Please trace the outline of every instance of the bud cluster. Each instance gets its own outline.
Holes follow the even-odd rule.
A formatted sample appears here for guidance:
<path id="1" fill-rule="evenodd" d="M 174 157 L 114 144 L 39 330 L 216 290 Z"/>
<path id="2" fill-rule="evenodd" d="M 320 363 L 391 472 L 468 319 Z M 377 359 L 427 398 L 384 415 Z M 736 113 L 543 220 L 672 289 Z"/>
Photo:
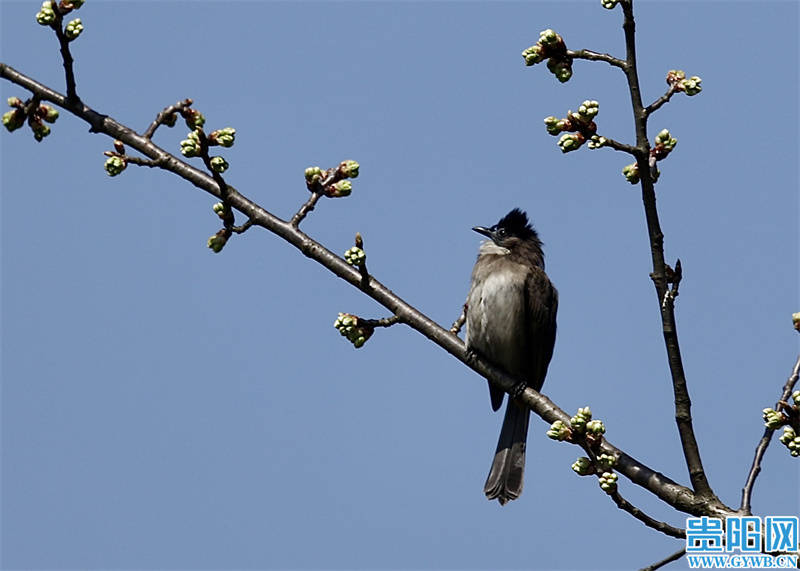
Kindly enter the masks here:
<path id="1" fill-rule="evenodd" d="M 182 155 L 188 158 L 194 157 L 200 155 L 202 151 L 202 144 L 200 138 L 200 133 L 196 130 L 189 132 L 186 139 L 180 141 L 180 151 Z"/>
<path id="2" fill-rule="evenodd" d="M 352 183 L 348 179 L 352 179 L 358 177 L 360 167 L 359 163 L 353 160 L 344 160 L 335 168 L 324 170 L 317 166 L 309 167 L 305 169 L 304 176 L 308 190 L 314 192 L 318 192 L 332 198 L 349 196 L 352 191 Z"/>
<path id="3" fill-rule="evenodd" d="M 233 146 L 235 139 L 235 129 L 230 127 L 225 128 L 213 131 L 208 135 L 208 144 L 211 146 L 217 145 L 228 148 Z"/>
<path id="4" fill-rule="evenodd" d="M 579 475 L 584 476 L 589 475 L 594 473 L 594 469 L 592 465 L 591 460 L 587 457 L 579 457 L 571 466 L 572 470 L 576 472 Z"/>
<path id="5" fill-rule="evenodd" d="M 30 110 L 22 100 L 17 97 L 11 97 L 6 101 L 12 109 L 2 115 L 2 125 L 10 132 L 20 128 L 25 124 L 26 118 L 36 140 L 40 141 L 45 137 L 49 135 L 51 131 L 50 127 L 44 123 L 53 123 L 59 118 L 59 111 L 50 105 L 41 104 Z"/>
<path id="6" fill-rule="evenodd" d="M 65 35 L 69 41 L 75 40 L 82 32 L 84 28 L 80 19 L 78 18 L 70 21 L 67 24 L 64 31 Z"/>
<path id="7" fill-rule="evenodd" d="M 567 440 L 571 435 L 571 431 L 567 424 L 560 420 L 558 420 L 553 423 L 546 433 L 548 437 L 555 440 L 562 441 Z"/>
<path id="8" fill-rule="evenodd" d="M 547 132 L 554 136 L 567 131 L 558 141 L 559 148 L 565 153 L 578 149 L 588 140 L 591 140 L 589 148 L 597 148 L 605 144 L 605 139 L 596 136 L 597 125 L 593 120 L 599 112 L 599 103 L 594 100 L 585 100 L 580 105 L 577 112 L 569 111 L 566 118 L 558 118 L 554 116 L 545 117 L 544 121 Z"/>
<path id="9" fill-rule="evenodd" d="M 702 91 L 701 78 L 697 76 L 686 78 L 685 72 L 681 70 L 670 70 L 666 76 L 666 80 L 669 85 L 673 87 L 675 91 L 683 91 L 689 96 L 696 95 Z"/>
<path id="10" fill-rule="evenodd" d="M 357 348 L 362 347 L 374 332 L 374 327 L 367 325 L 359 324 L 359 318 L 354 315 L 343 313 L 339 313 L 337 318 L 334 323 L 334 327 Z"/>
<path id="11" fill-rule="evenodd" d="M 540 36 L 538 42 L 532 46 L 523 50 L 522 55 L 525 61 L 525 66 L 531 66 L 546 60 L 548 69 L 554 74 L 559 81 L 563 83 L 569 80 L 572 75 L 572 57 L 568 56 L 566 47 L 562 37 L 551 29 L 547 29 L 540 32 Z"/>
<path id="12" fill-rule="evenodd" d="M 777 411 L 771 408 L 765 408 L 762 412 L 762 418 L 764 419 L 766 427 L 774 430 L 787 423 L 788 422 L 788 418 L 784 416 L 782 412 Z"/>
<path id="13" fill-rule="evenodd" d="M 601 5 L 602 3 L 603 8 L 610 10 L 614 8 L 619 2 L 619 0 L 601 0 Z"/>
<path id="14" fill-rule="evenodd" d="M 211 170 L 217 173 L 223 173 L 229 168 L 229 164 L 223 157 L 219 156 L 215 156 L 210 158 L 210 164 Z"/>
<path id="15" fill-rule="evenodd" d="M 349 264 L 355 266 L 360 266 L 364 264 L 366 260 L 366 255 L 363 249 L 359 247 L 355 246 L 347 250 L 344 254 L 345 261 Z"/>
<path id="16" fill-rule="evenodd" d="M 792 314 L 792 319 L 793 327 L 796 331 L 800 332 L 800 312 L 797 312 Z"/>
<path id="17" fill-rule="evenodd" d="M 666 129 L 664 129 L 658 133 L 655 138 L 655 144 L 651 151 L 651 155 L 655 157 L 657 161 L 666 158 L 673 149 L 677 143 L 677 139 L 671 136 L 670 132 Z"/>
<path id="18" fill-rule="evenodd" d="M 196 129 L 204 126 L 205 122 L 205 116 L 199 111 L 192 108 L 181 110 L 181 114 L 185 121 L 187 127 L 191 129 Z M 168 121 L 166 119 L 164 123 L 169 125 L 169 120 L 174 125 L 177 120 L 177 116 L 174 113 L 169 116 Z"/>
<path id="19" fill-rule="evenodd" d="M 599 482 L 600 486 L 606 493 L 611 494 L 617 491 L 617 485 L 618 475 L 612 472 L 603 472 L 599 478 Z"/>
<path id="20" fill-rule="evenodd" d="M 794 457 L 800 456 L 800 438 L 792 427 L 786 426 L 779 440 L 789 449 L 791 455 Z"/>
<path id="21" fill-rule="evenodd" d="M 207 242 L 207 246 L 215 253 L 221 252 L 231 235 L 231 230 L 223 228 L 209 238 Z M 222 216 L 218 211 L 218 215 Z"/>

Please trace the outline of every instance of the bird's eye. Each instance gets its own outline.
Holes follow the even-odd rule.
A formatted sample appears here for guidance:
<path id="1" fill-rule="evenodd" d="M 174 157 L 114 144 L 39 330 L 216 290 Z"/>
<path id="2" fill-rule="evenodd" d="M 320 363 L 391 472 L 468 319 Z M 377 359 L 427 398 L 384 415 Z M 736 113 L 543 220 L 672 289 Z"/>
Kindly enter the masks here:
<path id="1" fill-rule="evenodd" d="M 506 229 L 501 227 L 496 230 L 496 235 L 501 238 L 504 238 L 506 235 Z"/>

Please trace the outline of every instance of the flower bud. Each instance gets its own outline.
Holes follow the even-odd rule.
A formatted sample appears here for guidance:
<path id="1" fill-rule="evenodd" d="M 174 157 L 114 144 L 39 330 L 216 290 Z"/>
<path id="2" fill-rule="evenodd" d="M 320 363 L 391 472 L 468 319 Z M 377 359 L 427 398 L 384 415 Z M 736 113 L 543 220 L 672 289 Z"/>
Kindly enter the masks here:
<path id="1" fill-rule="evenodd" d="M 123 157 L 116 156 L 112 156 L 105 161 L 104 167 L 108 175 L 113 177 L 118 175 L 126 169 L 127 163 Z"/>
<path id="2" fill-rule="evenodd" d="M 354 178 L 358 177 L 360 167 L 359 163 L 353 160 L 347 160 L 342 162 L 339 166 L 339 170 L 343 177 L 348 178 Z"/>
<path id="3" fill-rule="evenodd" d="M 25 113 L 20 109 L 12 109 L 2 115 L 2 124 L 10 133 L 23 126 L 25 122 Z"/>
<path id="4" fill-rule="evenodd" d="M 565 423 L 560 420 L 556 420 L 551 426 L 547 433 L 546 433 L 548 437 L 555 440 L 562 441 L 566 439 L 570 436 L 570 430 Z"/>
<path id="5" fill-rule="evenodd" d="M 326 195 L 329 197 L 344 197 L 350 195 L 352 191 L 352 183 L 348 180 L 343 180 L 328 186 L 326 190 Z"/>
<path id="6" fill-rule="evenodd" d="M 217 173 L 222 173 L 226 171 L 229 167 L 228 163 L 223 157 L 219 156 L 215 156 L 210 158 L 210 165 L 212 170 Z"/>
<path id="7" fill-rule="evenodd" d="M 572 464 L 571 468 L 579 475 L 584 476 L 593 473 L 592 463 L 590 459 L 586 457 L 580 457 Z"/>
<path id="8" fill-rule="evenodd" d="M 228 127 L 226 128 L 214 131 L 208 136 L 209 143 L 219 145 L 225 147 L 229 147 L 233 146 L 235 138 L 235 129 Z"/>
<path id="9" fill-rule="evenodd" d="M 79 18 L 71 20 L 66 26 L 64 31 L 65 35 L 69 41 L 75 40 L 82 32 L 84 28 L 80 19 Z"/>
<path id="10" fill-rule="evenodd" d="M 586 429 L 589 434 L 599 435 L 605 433 L 606 429 L 602 421 L 598 420 L 592 420 L 586 423 Z"/>
<path id="11" fill-rule="evenodd" d="M 53 8 L 53 3 L 49 0 L 45 0 L 47 1 L 43 2 L 40 11 L 36 15 L 36 19 L 39 24 L 45 26 L 52 24 L 55 20 L 56 16 L 55 12 Z"/>
<path id="12" fill-rule="evenodd" d="M 522 55 L 525 61 L 525 66 L 531 66 L 541 62 L 545 59 L 544 51 L 543 47 L 539 43 L 532 46 L 523 50 Z"/>

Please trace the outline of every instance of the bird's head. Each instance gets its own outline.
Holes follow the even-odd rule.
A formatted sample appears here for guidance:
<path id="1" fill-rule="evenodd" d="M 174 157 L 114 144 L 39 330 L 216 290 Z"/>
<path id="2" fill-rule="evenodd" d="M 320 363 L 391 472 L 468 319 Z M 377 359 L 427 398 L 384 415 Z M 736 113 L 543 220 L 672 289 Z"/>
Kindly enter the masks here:
<path id="1" fill-rule="evenodd" d="M 509 250 L 513 250 L 517 246 L 521 244 L 532 245 L 538 248 L 542 247 L 536 231 L 532 228 L 528 220 L 526 213 L 515 207 L 496 224 L 489 228 L 478 226 L 474 227 L 473 230 L 491 239 L 496 245 Z"/>

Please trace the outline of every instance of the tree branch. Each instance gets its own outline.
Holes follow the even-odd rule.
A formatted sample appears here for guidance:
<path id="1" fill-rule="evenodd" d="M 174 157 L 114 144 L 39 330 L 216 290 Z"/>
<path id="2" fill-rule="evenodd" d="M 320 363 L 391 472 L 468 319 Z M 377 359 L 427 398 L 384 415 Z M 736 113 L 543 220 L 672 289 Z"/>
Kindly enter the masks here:
<path id="1" fill-rule="evenodd" d="M 180 160 L 129 128 L 83 104 L 69 107 L 65 96 L 20 73 L 4 63 L 0 63 L 0 76 L 65 109 L 91 125 L 91 132 L 101 132 L 121 141 L 197 187 L 220 199 L 226 198 L 229 204 L 248 218 L 246 226 L 259 226 L 277 235 L 351 285 L 362 290 L 392 313 L 391 321 L 404 323 L 420 333 L 479 374 L 509 393 L 522 382 L 479 356 L 468 357 L 464 342 L 410 305 L 371 275 L 365 288 L 361 273 L 338 256 L 308 236 L 290 222 L 282 220 L 244 196 L 231 186 L 227 186 L 227 197 L 223 197 L 219 185 L 210 175 Z M 617 457 L 616 470 L 678 510 L 695 515 L 706 515 L 722 517 L 736 513 L 717 500 L 698 496 L 690 489 L 680 485 L 650 468 L 603 440 L 600 446 L 601 450 Z M 570 417 L 547 397 L 529 387 L 519 397 L 520 401 L 549 423 L 559 420 L 569 422 Z"/>
<path id="2" fill-rule="evenodd" d="M 626 46 L 626 73 L 635 121 L 636 139 L 639 151 L 637 162 L 641 178 L 642 197 L 650 242 L 653 271 L 651 275 L 655 286 L 661 316 L 663 333 L 673 385 L 676 421 L 684 455 L 693 489 L 701 496 L 718 502 L 704 472 L 698 444 L 694 433 L 691 415 L 691 405 L 678 340 L 673 304 L 661 304 L 667 292 L 666 267 L 663 246 L 664 235 L 661 230 L 656 203 L 654 184 L 648 162 L 650 150 L 647 134 L 647 115 L 642 103 L 636 61 L 635 24 L 633 12 L 633 0 L 623 0 L 621 4 L 624 15 L 623 27 Z"/>
<path id="3" fill-rule="evenodd" d="M 617 490 L 609 495 L 616 505 L 621 509 L 627 512 L 647 526 L 667 535 L 678 538 L 686 538 L 686 533 L 684 529 L 674 527 L 664 522 L 654 519 L 629 502 L 620 495 Z"/>
<path id="4" fill-rule="evenodd" d="M 679 559 L 685 555 L 685 548 L 682 548 L 664 559 L 653 564 L 647 567 L 641 569 L 640 571 L 655 571 L 660 568 L 670 563 Z"/>
<path id="5" fill-rule="evenodd" d="M 763 435 L 756 448 L 755 452 L 755 456 L 752 464 L 745 484 L 742 490 L 742 497 L 740 509 L 744 514 L 751 515 L 751 497 L 753 488 L 756 480 L 761 470 L 761 462 L 771 441 L 772 436 L 775 430 L 771 428 L 766 428 Z M 800 376 L 800 356 L 798 356 L 792 372 L 784 386 L 782 394 L 778 402 L 775 406 L 775 410 L 780 410 L 780 406 L 781 402 L 787 402 Z"/>
<path id="6" fill-rule="evenodd" d="M 605 53 L 599 53 L 584 49 L 575 51 L 567 50 L 566 55 L 575 59 L 580 59 L 592 61 L 598 61 L 605 62 L 624 71 L 627 65 L 625 61 Z"/>

